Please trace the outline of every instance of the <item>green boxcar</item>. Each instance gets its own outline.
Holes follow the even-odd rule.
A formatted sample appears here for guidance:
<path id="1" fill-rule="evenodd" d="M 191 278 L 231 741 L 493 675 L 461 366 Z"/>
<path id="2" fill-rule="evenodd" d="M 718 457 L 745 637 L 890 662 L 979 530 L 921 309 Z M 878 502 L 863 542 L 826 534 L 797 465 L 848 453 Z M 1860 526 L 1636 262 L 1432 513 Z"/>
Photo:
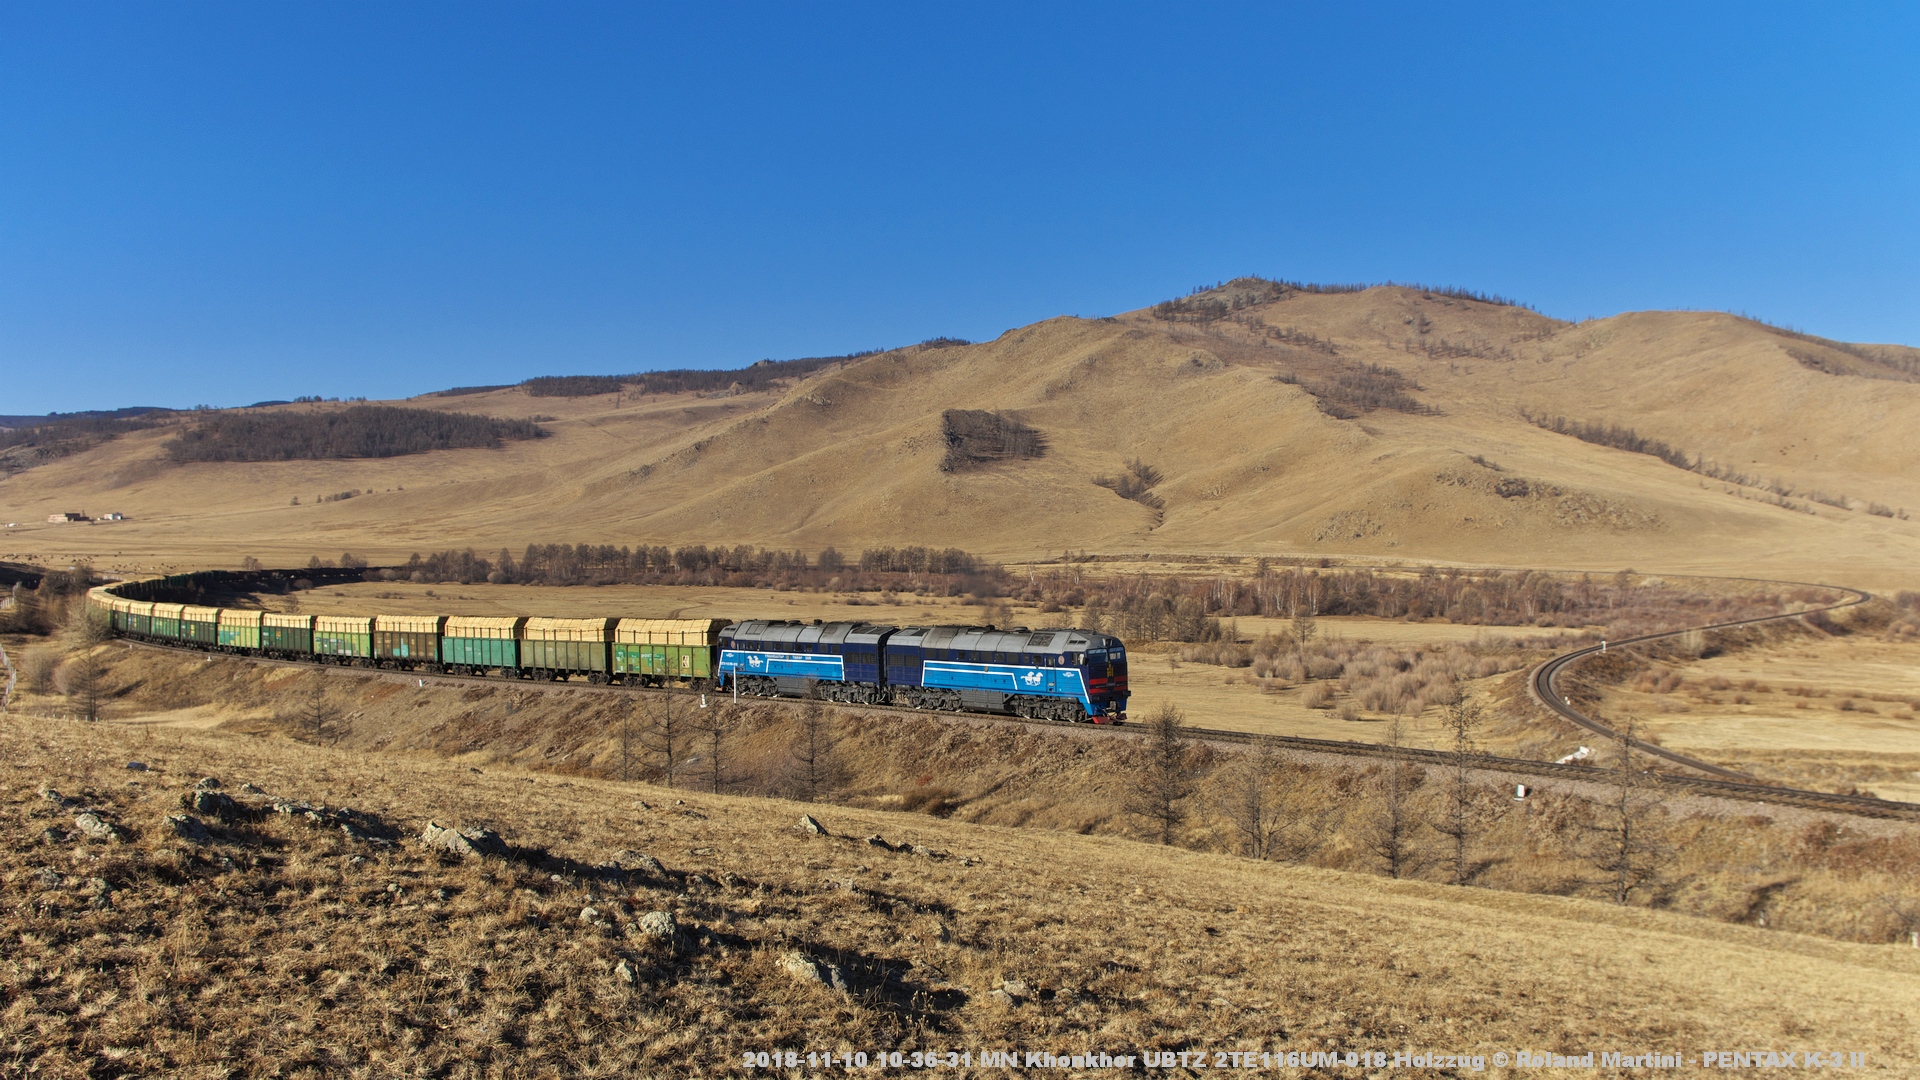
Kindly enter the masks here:
<path id="1" fill-rule="evenodd" d="M 447 666 L 480 670 L 498 668 L 511 670 L 519 667 L 519 633 L 526 621 L 525 617 L 456 617 L 448 618 L 442 631 L 441 644 L 441 662 Z"/>
<path id="2" fill-rule="evenodd" d="M 159 639 L 170 640 L 178 639 L 180 635 L 180 624 L 183 605 L 171 603 L 157 603 L 153 605 L 151 627 L 151 636 Z"/>
<path id="3" fill-rule="evenodd" d="M 372 659 L 372 617 L 316 616 L 313 629 L 313 654 L 320 656 L 363 659 Z"/>
<path id="4" fill-rule="evenodd" d="M 727 623 L 723 620 L 621 619 L 617 624 L 614 636 L 614 673 L 625 678 L 637 677 L 650 682 L 705 680 L 712 677 L 712 668 L 719 632 Z"/>
<path id="5" fill-rule="evenodd" d="M 145 636 L 150 635 L 152 622 L 151 609 L 152 605 L 135 602 L 124 614 L 126 632 L 136 635 Z"/>
<path id="6" fill-rule="evenodd" d="M 568 619 L 536 617 L 528 619 L 521 633 L 520 652 L 520 668 L 555 675 L 586 674 L 591 681 L 606 681 L 611 667 L 611 632 L 615 619 Z"/>
<path id="7" fill-rule="evenodd" d="M 260 632 L 261 649 L 280 654 L 307 655 L 313 653 L 313 617 L 272 613 L 264 615 Z"/>
<path id="8" fill-rule="evenodd" d="M 374 618 L 372 647 L 374 656 L 392 666 L 396 665 L 409 667 L 438 662 L 440 631 L 446 616 L 382 615 Z"/>
<path id="9" fill-rule="evenodd" d="M 212 646 L 218 643 L 218 632 L 217 623 L 220 609 L 188 605 L 182 608 L 179 637 L 183 642 Z"/>
<path id="10" fill-rule="evenodd" d="M 218 644 L 226 648 L 256 650 L 260 648 L 262 612 L 227 609 L 221 609 L 218 620 Z"/>

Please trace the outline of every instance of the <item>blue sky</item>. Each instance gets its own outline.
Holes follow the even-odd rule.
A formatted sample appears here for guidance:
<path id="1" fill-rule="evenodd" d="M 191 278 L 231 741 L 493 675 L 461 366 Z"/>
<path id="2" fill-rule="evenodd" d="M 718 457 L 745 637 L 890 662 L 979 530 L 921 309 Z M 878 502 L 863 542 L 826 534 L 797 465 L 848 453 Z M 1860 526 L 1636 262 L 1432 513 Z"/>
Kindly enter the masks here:
<path id="1" fill-rule="evenodd" d="M 229 405 L 307 394 L 389 397 L 544 374 L 607 373 L 837 353 L 949 335 L 981 339 L 1052 314 L 1111 314 L 1244 273 L 1318 281 L 1416 281 L 1500 292 L 1569 319 L 1646 308 L 1729 308 L 1839 339 L 1920 343 L 1920 10 L 1908 5 L 1086 5 L 98 4 L 0 4 L 0 414 L 132 405 Z"/>

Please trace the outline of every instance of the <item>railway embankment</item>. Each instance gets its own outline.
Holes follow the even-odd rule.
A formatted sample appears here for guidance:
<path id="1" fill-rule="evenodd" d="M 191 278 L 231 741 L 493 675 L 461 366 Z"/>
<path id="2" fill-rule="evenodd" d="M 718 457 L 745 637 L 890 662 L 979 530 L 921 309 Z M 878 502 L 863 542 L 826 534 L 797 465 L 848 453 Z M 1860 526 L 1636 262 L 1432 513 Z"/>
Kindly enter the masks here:
<path id="1" fill-rule="evenodd" d="M 382 761 L 442 760 L 465 767 L 778 798 L 1044 832 L 1143 838 L 1154 835 L 1135 798 L 1149 764 L 1143 740 L 1081 726 L 1037 727 L 1001 720 L 819 707 L 651 692 L 439 678 L 109 647 L 107 719 L 129 735 L 201 727 L 245 744 L 313 745 Z M 1634 828 L 1659 840 L 1631 903 L 1857 941 L 1888 941 L 1900 931 L 1883 901 L 1920 873 L 1920 825 L 1760 804 L 1681 790 L 1637 792 Z M 1261 828 L 1268 860 L 1383 875 L 1383 830 L 1398 828 L 1402 876 L 1449 882 L 1454 872 L 1447 841 L 1438 833 L 1453 794 L 1446 762 L 1405 756 L 1359 760 L 1305 748 L 1238 746 L 1195 733 L 1180 755 L 1183 794 L 1173 835 L 1177 846 L 1227 855 L 1249 851 L 1249 828 Z M 1512 893 L 1595 894 L 1614 791 L 1602 769 L 1533 779 L 1527 799 L 1515 801 L 1513 770 L 1481 761 L 1467 784 L 1472 883 Z"/>

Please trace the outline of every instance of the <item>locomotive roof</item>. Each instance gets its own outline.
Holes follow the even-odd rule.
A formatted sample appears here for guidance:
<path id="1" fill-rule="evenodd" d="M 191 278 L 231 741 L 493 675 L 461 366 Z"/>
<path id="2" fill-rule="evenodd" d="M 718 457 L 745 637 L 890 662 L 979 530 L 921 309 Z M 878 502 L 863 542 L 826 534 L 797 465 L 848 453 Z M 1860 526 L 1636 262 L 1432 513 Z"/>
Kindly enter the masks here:
<path id="1" fill-rule="evenodd" d="M 949 649 L 988 652 L 1060 654 L 1085 651 L 1120 645 L 1119 641 L 1105 634 L 1076 628 L 1015 629 L 1005 630 L 992 627 L 948 625 L 904 628 L 895 634 L 892 641 L 904 645 L 938 649 Z"/>
<path id="2" fill-rule="evenodd" d="M 749 620 L 729 626 L 721 633 L 731 639 L 787 644 L 808 643 L 849 644 L 875 644 L 886 634 L 895 630 L 894 626 L 855 622 L 809 623 L 792 620 L 777 621 L 763 620 Z"/>

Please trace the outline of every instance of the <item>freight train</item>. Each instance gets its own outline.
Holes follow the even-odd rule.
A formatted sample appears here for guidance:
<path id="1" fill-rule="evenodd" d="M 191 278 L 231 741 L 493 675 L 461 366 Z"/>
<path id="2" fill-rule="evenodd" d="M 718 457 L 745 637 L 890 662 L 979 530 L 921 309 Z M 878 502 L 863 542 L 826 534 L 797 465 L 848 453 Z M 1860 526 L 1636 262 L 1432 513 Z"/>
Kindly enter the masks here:
<path id="1" fill-rule="evenodd" d="M 232 578 L 223 571 L 110 584 L 92 589 L 87 598 L 119 638 L 272 659 L 432 673 L 636 687 L 678 686 L 762 697 L 789 697 L 949 711 L 979 711 L 1074 722 L 1121 723 L 1129 699 L 1126 652 L 1121 640 L 1098 632 L 1071 628 L 1031 630 L 957 625 L 917 626 L 817 621 L 394 615 L 300 615 L 162 601 L 160 597 L 198 593 L 207 581 Z"/>

